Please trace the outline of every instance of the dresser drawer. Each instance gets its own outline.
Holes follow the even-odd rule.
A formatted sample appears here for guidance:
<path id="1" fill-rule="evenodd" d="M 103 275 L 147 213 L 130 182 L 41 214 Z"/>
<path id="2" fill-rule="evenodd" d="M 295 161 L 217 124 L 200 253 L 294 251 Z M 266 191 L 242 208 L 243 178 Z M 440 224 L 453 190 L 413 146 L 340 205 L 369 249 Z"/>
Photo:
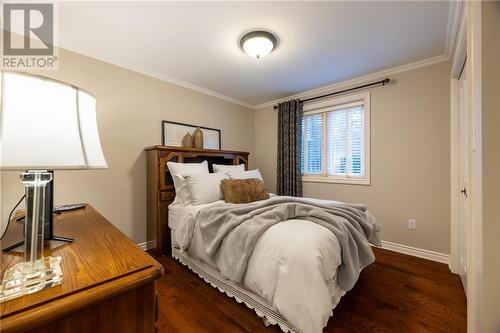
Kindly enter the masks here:
<path id="1" fill-rule="evenodd" d="M 173 191 L 161 191 L 160 194 L 160 200 L 163 201 L 173 201 L 175 198 L 175 192 Z"/>

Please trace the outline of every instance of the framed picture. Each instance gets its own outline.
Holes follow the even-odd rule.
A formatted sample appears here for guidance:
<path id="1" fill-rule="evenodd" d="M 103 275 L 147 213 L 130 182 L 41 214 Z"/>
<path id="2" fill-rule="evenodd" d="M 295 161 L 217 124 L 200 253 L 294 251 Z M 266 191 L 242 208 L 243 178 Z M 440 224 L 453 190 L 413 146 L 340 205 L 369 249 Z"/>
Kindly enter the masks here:
<path id="1" fill-rule="evenodd" d="M 203 133 L 203 137 L 204 149 L 208 149 L 221 150 L 221 130 L 217 129 L 193 125 L 163 120 L 162 123 L 162 145 L 167 146 L 171 146 L 182 147 L 182 140 L 186 133 L 191 133 L 191 136 L 195 130 L 198 126 Z"/>

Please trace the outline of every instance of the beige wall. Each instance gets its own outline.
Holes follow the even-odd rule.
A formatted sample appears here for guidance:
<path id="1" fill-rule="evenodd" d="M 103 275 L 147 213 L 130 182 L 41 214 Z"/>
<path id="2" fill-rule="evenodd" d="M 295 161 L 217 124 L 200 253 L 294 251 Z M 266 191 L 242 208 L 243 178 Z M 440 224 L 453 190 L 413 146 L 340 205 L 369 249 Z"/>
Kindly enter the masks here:
<path id="1" fill-rule="evenodd" d="M 500 318 L 499 314 L 500 302 L 500 198 L 500 178 L 497 174 L 500 170 L 500 45 L 500 2 L 482 2 L 481 29 L 482 33 L 481 44 L 481 53 L 482 105 L 482 130 L 483 194 L 483 272 L 484 318 L 480 321 L 484 324 L 484 332 L 500 332 Z"/>
<path id="2" fill-rule="evenodd" d="M 449 186 L 450 154 L 450 120 L 449 116 L 450 86 L 450 61 L 390 76 L 394 83 L 385 87 L 371 88 L 371 186 L 313 183 L 304 183 L 304 196 L 365 203 L 381 224 L 383 240 L 448 254 L 450 246 Z M 270 189 L 275 190 L 276 184 L 276 140 L 277 114 L 270 106 L 256 111 L 255 116 L 255 158 Z M 414 232 L 406 227 L 408 218 L 417 218 L 417 228 Z"/>
<path id="3" fill-rule="evenodd" d="M 45 71 L 40 74 L 70 83 L 93 93 L 97 99 L 97 115 L 102 145 L 109 167 L 106 171 L 88 171 L 56 172 L 56 203 L 89 202 L 116 226 L 138 243 L 146 241 L 146 168 L 145 147 L 161 143 L 161 120 L 171 120 L 222 129 L 222 148 L 253 151 L 254 140 L 253 119 L 253 110 L 171 84 L 84 56 L 63 50 L 59 52 L 60 59 L 59 71 Z M 17 179 L 17 172 L 4 172 L 1 185 L 1 195 L 2 221 L 6 220 L 7 213 L 23 192 L 23 186 Z M 253 153 L 250 157 L 251 164 L 253 159 Z"/>

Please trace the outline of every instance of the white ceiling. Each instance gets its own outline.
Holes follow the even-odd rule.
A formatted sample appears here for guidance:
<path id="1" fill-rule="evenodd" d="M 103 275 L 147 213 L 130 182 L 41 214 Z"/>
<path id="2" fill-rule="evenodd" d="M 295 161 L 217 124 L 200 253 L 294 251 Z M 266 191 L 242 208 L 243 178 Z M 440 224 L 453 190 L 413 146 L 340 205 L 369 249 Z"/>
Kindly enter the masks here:
<path id="1" fill-rule="evenodd" d="M 435 1 L 371 2 L 64 2 L 60 3 L 60 45 L 64 48 L 154 76 L 249 105 L 255 105 L 301 92 L 390 68 L 445 54 L 448 41 L 450 3 Z M 243 53 L 238 46 L 239 36 L 252 29 L 264 29 L 274 32 L 279 38 L 278 48 L 266 58 L 254 59 Z"/>

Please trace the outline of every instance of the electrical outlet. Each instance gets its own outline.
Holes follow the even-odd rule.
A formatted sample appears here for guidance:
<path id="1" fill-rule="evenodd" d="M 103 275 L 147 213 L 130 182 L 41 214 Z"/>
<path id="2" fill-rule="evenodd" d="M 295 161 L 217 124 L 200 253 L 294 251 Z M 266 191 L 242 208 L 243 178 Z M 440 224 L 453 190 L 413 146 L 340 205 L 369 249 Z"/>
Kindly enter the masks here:
<path id="1" fill-rule="evenodd" d="M 408 219 L 408 229 L 415 230 L 416 230 L 416 219 Z"/>

